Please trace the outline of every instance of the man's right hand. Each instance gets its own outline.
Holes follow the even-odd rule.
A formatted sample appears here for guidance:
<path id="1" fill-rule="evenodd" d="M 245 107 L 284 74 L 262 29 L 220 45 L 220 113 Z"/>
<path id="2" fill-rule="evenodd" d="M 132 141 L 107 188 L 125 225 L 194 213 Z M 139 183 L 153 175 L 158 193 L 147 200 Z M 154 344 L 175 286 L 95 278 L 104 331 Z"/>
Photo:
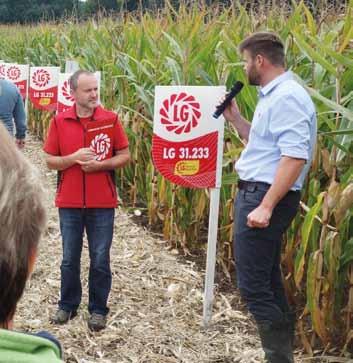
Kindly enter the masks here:
<path id="1" fill-rule="evenodd" d="M 77 163 L 78 161 L 83 162 L 90 161 L 95 159 L 95 153 L 89 148 L 82 148 L 78 150 L 73 154 L 73 157 Z"/>
<path id="2" fill-rule="evenodd" d="M 236 126 L 238 120 L 241 119 L 241 115 L 237 104 L 235 100 L 233 98 L 230 103 L 225 109 L 223 113 L 224 118 L 229 122 L 230 122 Z"/>
<path id="3" fill-rule="evenodd" d="M 233 125 L 236 129 L 238 133 L 241 138 L 242 139 L 247 141 L 249 137 L 250 127 L 250 123 L 241 116 L 238 106 L 235 99 L 232 99 L 230 103 L 225 109 L 223 113 L 224 118 Z M 220 104 L 222 103 L 225 98 L 225 95 L 222 100 L 221 98 Z"/>

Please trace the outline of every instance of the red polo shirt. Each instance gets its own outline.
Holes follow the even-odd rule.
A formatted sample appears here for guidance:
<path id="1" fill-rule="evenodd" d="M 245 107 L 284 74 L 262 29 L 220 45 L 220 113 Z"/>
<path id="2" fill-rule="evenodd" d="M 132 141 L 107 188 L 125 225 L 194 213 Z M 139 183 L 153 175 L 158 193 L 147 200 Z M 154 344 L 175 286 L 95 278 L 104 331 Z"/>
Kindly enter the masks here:
<path id="1" fill-rule="evenodd" d="M 81 148 L 86 147 L 90 147 L 95 141 L 100 142 L 103 140 L 103 152 L 100 157 L 108 158 L 113 156 L 117 150 L 128 148 L 128 139 L 118 118 L 114 112 L 108 111 L 100 106 L 96 107 L 94 113 L 90 119 L 79 119 L 76 114 L 75 105 L 67 111 L 59 114 L 52 119 L 43 150 L 47 153 L 56 156 L 64 156 L 69 155 Z M 84 173 L 79 164 L 76 164 L 64 170 L 59 172 L 59 177 L 56 198 L 55 202 L 57 207 L 64 208 L 112 208 L 117 206 L 117 197 L 113 171 L 103 171 L 92 173 Z"/>

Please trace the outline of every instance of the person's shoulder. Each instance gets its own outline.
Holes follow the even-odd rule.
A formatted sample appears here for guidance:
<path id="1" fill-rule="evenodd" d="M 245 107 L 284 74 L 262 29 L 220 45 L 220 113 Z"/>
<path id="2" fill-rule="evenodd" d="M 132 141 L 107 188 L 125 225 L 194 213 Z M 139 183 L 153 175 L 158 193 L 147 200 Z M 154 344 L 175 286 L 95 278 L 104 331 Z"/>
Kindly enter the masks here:
<path id="1" fill-rule="evenodd" d="M 108 110 L 101 105 L 98 105 L 95 111 L 94 117 L 98 120 L 104 119 L 107 120 L 107 119 L 112 120 L 116 120 L 118 116 L 117 116 L 116 112 L 109 110 Z"/>
<path id="2" fill-rule="evenodd" d="M 18 345 L 19 349 L 25 352 L 27 348 L 31 346 L 36 347 L 41 347 L 45 346 L 50 347 L 58 353 L 57 355 L 60 356 L 61 354 L 61 345 L 52 335 L 48 333 L 44 334 L 41 332 L 38 334 L 34 334 L 15 331 L 14 330 L 0 329 L 0 337 L 3 342 L 7 343 L 3 346 L 10 344 L 12 345 L 16 343 Z M 28 349 L 29 353 L 31 349 Z"/>
<path id="3" fill-rule="evenodd" d="M 302 85 L 297 81 L 294 79 L 290 79 L 283 82 L 280 84 L 279 95 L 281 98 L 285 98 L 289 101 L 291 100 L 308 105 L 313 106 L 313 102 L 308 92 L 303 85 Z"/>
<path id="4" fill-rule="evenodd" d="M 60 122 L 64 120 L 71 119 L 72 119 L 76 120 L 77 118 L 75 111 L 73 107 L 68 108 L 70 109 L 57 113 L 54 117 L 56 121 Z"/>
<path id="5" fill-rule="evenodd" d="M 101 105 L 98 105 L 96 109 L 95 114 L 97 117 L 98 118 L 102 118 L 100 117 L 107 118 L 117 118 L 117 113 L 111 110 L 109 110 L 105 108 Z"/>
<path id="6" fill-rule="evenodd" d="M 19 93 L 18 89 L 16 85 L 10 81 L 8 80 L 2 79 L 0 80 L 2 89 L 6 92 Z"/>

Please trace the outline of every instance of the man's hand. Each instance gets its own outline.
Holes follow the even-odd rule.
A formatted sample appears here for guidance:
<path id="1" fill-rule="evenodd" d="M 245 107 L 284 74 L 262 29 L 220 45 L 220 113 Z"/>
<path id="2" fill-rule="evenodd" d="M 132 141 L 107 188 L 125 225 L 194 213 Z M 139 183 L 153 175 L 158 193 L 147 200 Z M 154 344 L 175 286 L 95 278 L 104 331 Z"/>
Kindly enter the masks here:
<path id="1" fill-rule="evenodd" d="M 16 139 L 15 141 L 17 146 L 19 149 L 23 149 L 25 145 L 25 139 Z"/>
<path id="2" fill-rule="evenodd" d="M 78 149 L 73 155 L 73 159 L 74 157 L 75 161 L 81 165 L 82 165 L 81 162 L 85 162 L 90 161 L 95 159 L 95 153 L 89 148 L 80 148 L 82 149 Z"/>
<path id="3" fill-rule="evenodd" d="M 237 122 L 241 117 L 241 115 L 237 104 L 235 100 L 233 98 L 230 103 L 225 109 L 223 113 L 224 118 L 229 122 L 233 123 L 231 124 L 236 124 Z"/>
<path id="4" fill-rule="evenodd" d="M 250 124 L 246 119 L 241 116 L 240 111 L 237 104 L 235 99 L 232 99 L 230 103 L 225 109 L 223 113 L 224 118 L 233 125 L 236 129 L 238 133 L 241 138 L 247 141 L 249 137 L 250 128 Z M 220 104 L 224 101 L 225 97 L 225 95 L 220 101 L 219 105 Z"/>
<path id="5" fill-rule="evenodd" d="M 265 228 L 269 226 L 270 221 L 272 214 L 272 209 L 267 208 L 260 204 L 260 205 L 247 215 L 247 223 L 248 227 L 253 228 Z"/>
<path id="6" fill-rule="evenodd" d="M 102 169 L 102 163 L 94 159 L 91 160 L 85 161 L 83 161 L 77 160 L 77 163 L 81 165 L 81 169 L 86 173 L 91 173 L 99 171 L 103 170 Z"/>

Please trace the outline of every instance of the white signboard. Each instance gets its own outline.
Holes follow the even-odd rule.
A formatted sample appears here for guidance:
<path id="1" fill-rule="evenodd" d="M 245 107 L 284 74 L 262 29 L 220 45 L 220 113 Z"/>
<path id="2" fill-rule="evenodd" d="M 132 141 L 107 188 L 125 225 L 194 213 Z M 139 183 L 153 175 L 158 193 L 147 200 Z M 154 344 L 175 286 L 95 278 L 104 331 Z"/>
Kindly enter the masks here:
<path id="1" fill-rule="evenodd" d="M 0 75 L 4 75 L 4 78 L 14 83 L 18 88 L 23 99 L 26 100 L 28 91 L 29 66 L 30 65 L 22 65 L 11 63 L 2 63 L 0 66 Z"/>
<path id="2" fill-rule="evenodd" d="M 55 111 L 57 107 L 58 90 L 58 86 L 60 69 L 59 67 L 30 67 L 30 74 L 29 97 L 33 105 L 36 109 L 51 111 Z"/>
<path id="3" fill-rule="evenodd" d="M 163 176 L 176 184 L 193 188 L 212 188 L 221 186 L 221 179 L 224 123 L 223 118 L 214 119 L 212 115 L 220 98 L 225 92 L 225 87 L 221 86 L 214 87 L 200 86 L 156 86 L 155 93 L 154 122 L 152 148 L 153 163 Z"/>

